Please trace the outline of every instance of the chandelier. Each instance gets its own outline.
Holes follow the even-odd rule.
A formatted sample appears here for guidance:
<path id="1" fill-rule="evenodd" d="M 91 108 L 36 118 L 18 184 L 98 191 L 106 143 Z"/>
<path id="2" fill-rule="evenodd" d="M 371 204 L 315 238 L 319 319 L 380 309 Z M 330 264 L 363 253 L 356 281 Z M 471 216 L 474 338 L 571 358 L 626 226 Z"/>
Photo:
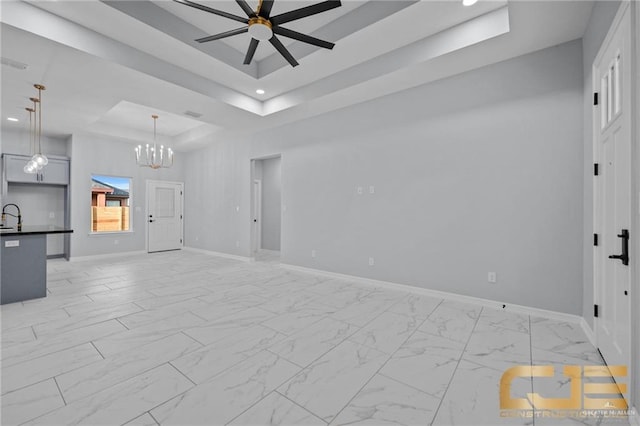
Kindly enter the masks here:
<path id="1" fill-rule="evenodd" d="M 29 114 L 30 154 L 33 153 L 32 157 L 22 170 L 26 173 L 34 174 L 43 169 L 48 163 L 48 159 L 42 152 L 41 136 L 42 134 L 42 91 L 46 89 L 42 84 L 34 84 L 34 86 L 38 91 L 38 98 L 29 98 L 33 103 L 33 108 L 26 108 Z"/>
<path id="2" fill-rule="evenodd" d="M 166 155 L 164 145 L 160 145 L 159 150 L 158 148 L 156 139 L 158 134 L 156 132 L 158 115 L 152 115 L 154 122 L 154 128 L 153 145 L 147 144 L 143 149 L 142 145 L 139 145 L 135 148 L 136 162 L 140 167 L 149 167 L 153 169 L 168 168 L 172 166 L 174 154 L 171 148 L 167 148 Z"/>

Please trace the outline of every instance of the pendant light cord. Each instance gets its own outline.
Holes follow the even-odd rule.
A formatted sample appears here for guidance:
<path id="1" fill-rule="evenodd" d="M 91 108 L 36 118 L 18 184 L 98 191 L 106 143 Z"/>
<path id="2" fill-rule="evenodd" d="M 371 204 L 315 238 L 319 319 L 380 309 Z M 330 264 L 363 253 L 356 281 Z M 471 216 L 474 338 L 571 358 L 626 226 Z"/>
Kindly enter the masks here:
<path id="1" fill-rule="evenodd" d="M 39 115 L 38 120 L 38 154 L 42 154 L 41 145 L 41 135 L 42 113 L 42 98 L 41 91 L 42 91 L 41 87 L 38 87 L 38 98 L 40 102 L 40 106 L 38 110 Z"/>

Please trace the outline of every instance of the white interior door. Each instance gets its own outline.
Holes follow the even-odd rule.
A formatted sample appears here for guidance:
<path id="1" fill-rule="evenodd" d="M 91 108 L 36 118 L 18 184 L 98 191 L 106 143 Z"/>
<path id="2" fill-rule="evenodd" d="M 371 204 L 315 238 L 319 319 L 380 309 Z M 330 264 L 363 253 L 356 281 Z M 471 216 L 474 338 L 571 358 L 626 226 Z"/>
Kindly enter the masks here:
<path id="1" fill-rule="evenodd" d="M 183 242 L 183 205 L 182 201 L 183 187 L 182 183 L 154 181 L 147 181 L 147 219 L 148 252 L 152 252 L 181 249 Z"/>
<path id="2" fill-rule="evenodd" d="M 257 252 L 261 248 L 262 244 L 262 181 L 259 179 L 254 179 L 253 186 L 253 203 L 252 222 L 253 244 L 252 251 Z"/>
<path id="3" fill-rule="evenodd" d="M 631 61 L 630 13 L 628 7 L 621 20 L 616 20 L 594 64 L 594 86 L 599 98 L 597 107 L 594 111 L 594 153 L 599 170 L 595 180 L 595 231 L 599 237 L 598 245 L 595 249 L 594 269 L 595 287 L 595 301 L 599 314 L 595 321 L 597 344 L 608 365 L 630 365 L 630 293 L 632 263 L 622 260 L 626 235 L 631 225 Z"/>

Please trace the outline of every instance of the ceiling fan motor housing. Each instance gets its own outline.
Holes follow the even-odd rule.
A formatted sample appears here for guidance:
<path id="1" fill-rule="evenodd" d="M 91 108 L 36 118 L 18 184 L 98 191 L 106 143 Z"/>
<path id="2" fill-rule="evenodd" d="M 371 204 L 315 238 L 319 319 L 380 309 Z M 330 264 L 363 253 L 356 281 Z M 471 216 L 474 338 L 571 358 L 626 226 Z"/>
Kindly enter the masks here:
<path id="1" fill-rule="evenodd" d="M 265 41 L 269 40 L 273 36 L 272 25 L 270 21 L 259 16 L 249 19 L 249 27 L 248 31 L 251 36 L 256 39 L 260 41 Z"/>

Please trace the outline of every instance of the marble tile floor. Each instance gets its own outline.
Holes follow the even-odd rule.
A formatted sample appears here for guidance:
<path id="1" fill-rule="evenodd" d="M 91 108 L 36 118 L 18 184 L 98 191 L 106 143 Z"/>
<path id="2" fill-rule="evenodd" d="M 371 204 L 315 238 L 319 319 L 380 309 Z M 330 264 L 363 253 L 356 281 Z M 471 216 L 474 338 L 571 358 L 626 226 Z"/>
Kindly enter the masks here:
<path id="1" fill-rule="evenodd" d="M 68 262 L 56 260 L 48 263 L 48 298 L 2 306 L 1 387 L 1 424 L 6 425 L 497 425 L 628 425 L 626 419 L 584 418 L 501 417 L 499 402 L 499 381 L 505 369 L 520 365 L 553 365 L 558 373 L 550 378 L 519 377 L 512 382 L 511 395 L 516 398 L 535 392 L 547 397 L 568 397 L 570 383 L 562 375 L 562 365 L 602 365 L 602 359 L 577 325 L 348 281 L 286 270 L 273 261 L 249 263 L 187 251 L 179 251 L 90 261 Z"/>

